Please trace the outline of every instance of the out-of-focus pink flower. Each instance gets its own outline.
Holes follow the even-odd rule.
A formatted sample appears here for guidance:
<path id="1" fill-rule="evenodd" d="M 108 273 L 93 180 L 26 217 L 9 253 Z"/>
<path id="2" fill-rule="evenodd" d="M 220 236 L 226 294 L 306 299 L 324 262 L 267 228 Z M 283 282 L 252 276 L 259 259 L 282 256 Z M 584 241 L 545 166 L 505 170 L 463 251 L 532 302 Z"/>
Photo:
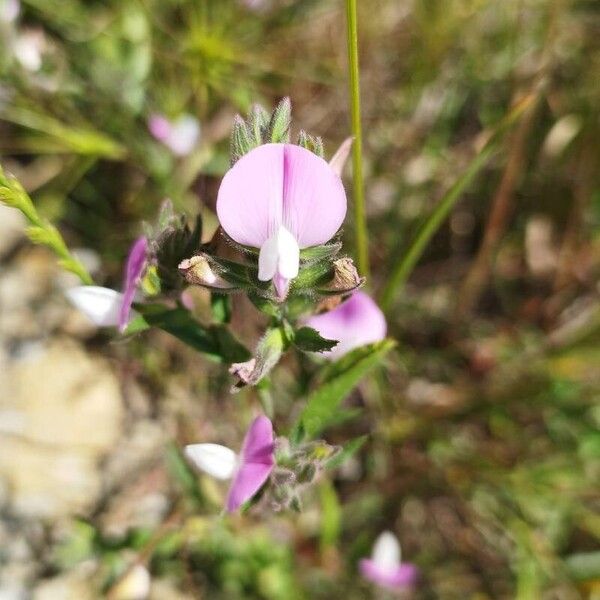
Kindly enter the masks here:
<path id="1" fill-rule="evenodd" d="M 19 0 L 0 0 L 0 22 L 10 23 L 14 22 L 17 18 L 20 12 L 21 7 Z"/>
<path id="2" fill-rule="evenodd" d="M 274 450 L 274 440 L 272 422 L 263 414 L 253 421 L 245 437 L 240 455 L 228 448 L 217 444 L 206 443 L 189 445 L 185 448 L 186 455 L 196 467 L 214 477 L 224 480 L 234 477 L 227 496 L 226 505 L 227 512 L 234 512 L 255 495 L 265 483 L 269 477 L 275 465 Z"/>
<path id="3" fill-rule="evenodd" d="M 196 118 L 187 114 L 182 115 L 174 120 L 169 120 L 165 116 L 158 114 L 152 114 L 148 121 L 148 128 L 152 136 L 161 142 L 171 150 L 176 156 L 185 156 L 191 153 L 198 141 L 200 136 L 200 124 Z"/>
<path id="4" fill-rule="evenodd" d="M 259 11 L 265 9 L 269 4 L 268 0 L 240 0 L 240 3 L 249 9 L 255 11 Z"/>
<path id="5" fill-rule="evenodd" d="M 12 49 L 15 57 L 24 69 L 35 73 L 41 69 L 43 62 L 43 55 L 47 45 L 44 32 L 40 29 L 29 29 L 21 31 L 14 41 Z"/>
<path id="6" fill-rule="evenodd" d="M 126 328 L 130 318 L 130 314 L 136 291 L 145 267 L 147 259 L 148 242 L 147 238 L 142 236 L 136 240 L 130 249 L 125 268 L 123 291 L 123 299 L 119 314 L 119 329 L 122 333 Z"/>
<path id="7" fill-rule="evenodd" d="M 360 560 L 359 569 L 363 577 L 381 587 L 391 590 L 401 589 L 411 586 L 417 581 L 418 571 L 415 565 L 407 563 L 401 565 L 401 554 L 400 545 L 395 535 L 388 531 L 384 531 L 377 539 L 374 545 L 371 558 Z"/>
<path id="8" fill-rule="evenodd" d="M 217 212 L 222 227 L 229 237 L 240 244 L 260 249 L 258 278 L 262 281 L 272 280 L 279 299 L 285 299 L 291 280 L 298 275 L 300 249 L 326 243 L 335 235 L 345 218 L 347 205 L 345 192 L 340 177 L 324 160 L 300 146 L 288 144 L 266 144 L 254 149 L 240 159 L 225 175 L 218 193 Z"/>
<path id="9" fill-rule="evenodd" d="M 327 339 L 337 340 L 338 344 L 330 351 L 323 354 L 329 358 L 336 360 L 354 349 L 363 345 L 376 342 L 385 339 L 387 327 L 384 315 L 374 301 L 364 291 L 358 290 L 353 292 L 350 298 L 329 312 L 307 318 L 304 324 L 317 330 L 321 336 Z"/>

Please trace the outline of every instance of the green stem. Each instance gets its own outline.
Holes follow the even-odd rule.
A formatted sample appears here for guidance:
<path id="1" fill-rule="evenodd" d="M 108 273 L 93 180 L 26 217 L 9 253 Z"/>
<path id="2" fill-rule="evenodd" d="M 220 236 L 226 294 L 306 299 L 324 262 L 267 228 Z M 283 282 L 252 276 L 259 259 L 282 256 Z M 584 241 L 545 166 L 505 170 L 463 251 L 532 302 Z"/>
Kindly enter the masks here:
<path id="1" fill-rule="evenodd" d="M 354 139 L 352 152 L 355 237 L 358 269 L 364 277 L 369 277 L 368 238 L 365 214 L 364 185 L 362 167 L 362 132 L 360 110 L 360 94 L 357 22 L 357 0 L 346 0 L 348 56 L 352 130 Z"/>

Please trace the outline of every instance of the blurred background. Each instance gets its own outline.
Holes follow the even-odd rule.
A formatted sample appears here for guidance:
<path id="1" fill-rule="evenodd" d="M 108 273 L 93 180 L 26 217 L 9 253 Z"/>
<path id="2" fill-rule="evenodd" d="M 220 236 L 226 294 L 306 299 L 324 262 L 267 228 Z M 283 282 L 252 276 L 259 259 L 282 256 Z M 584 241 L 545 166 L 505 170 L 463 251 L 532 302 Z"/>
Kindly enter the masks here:
<path id="1" fill-rule="evenodd" d="M 327 432 L 331 444 L 369 433 L 367 444 L 343 468 L 304 495 L 304 512 L 222 520 L 218 516 L 222 490 L 212 481 L 192 475 L 178 451 L 184 443 L 215 439 L 237 448 L 256 402 L 252 390 L 230 397 L 227 369 L 208 362 L 165 333 L 155 332 L 123 342 L 91 325 L 65 302 L 64 291 L 74 280 L 59 269 L 53 254 L 28 242 L 20 213 L 0 205 L 0 599 L 5 600 L 84 600 L 98 598 L 187 600 L 384 598 L 358 577 L 356 565 L 382 529 L 393 529 L 402 542 L 403 558 L 420 566 L 421 581 L 405 598 L 558 599 L 600 598 L 600 344 L 600 4 L 593 0 L 371 0 L 358 3 L 366 185 L 372 275 L 368 287 L 386 311 L 390 335 L 400 342 L 384 365 L 354 391 L 347 405 L 367 407 L 359 417 Z M 344 2 L 336 0 L 0 0 L 0 161 L 28 190 L 41 214 L 52 220 L 101 284 L 119 289 L 123 259 L 143 220 L 153 221 L 165 196 L 190 217 L 201 211 L 208 238 L 215 229 L 214 204 L 220 178 L 229 165 L 229 135 L 233 116 L 259 101 L 270 110 L 283 95 L 292 97 L 294 127 L 323 137 L 328 157 L 350 133 Z M 408 278 L 398 268 L 422 223 L 475 163 L 475 171 Z M 298 359 L 291 355 L 275 373 L 276 425 L 283 432 L 298 397 Z M 235 328 L 250 346 L 265 324 L 237 298 Z M 150 591 L 142 575 L 119 579 L 136 560 L 151 573 Z M 354 248 L 351 216 L 344 231 L 348 252 Z M 480 154 L 492 138 L 493 152 Z M 351 192 L 349 167 L 344 181 Z"/>

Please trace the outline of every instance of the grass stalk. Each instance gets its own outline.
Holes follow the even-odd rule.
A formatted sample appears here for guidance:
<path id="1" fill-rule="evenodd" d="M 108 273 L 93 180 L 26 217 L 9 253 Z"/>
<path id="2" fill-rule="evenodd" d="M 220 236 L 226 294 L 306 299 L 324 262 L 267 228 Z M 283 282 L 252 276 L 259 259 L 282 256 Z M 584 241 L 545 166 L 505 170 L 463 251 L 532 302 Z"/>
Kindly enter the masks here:
<path id="1" fill-rule="evenodd" d="M 356 253 L 358 270 L 364 276 L 368 278 L 370 273 L 368 250 L 368 234 L 366 225 L 365 208 L 364 185 L 362 166 L 362 128 L 361 121 L 358 46 L 357 0 L 346 0 L 348 60 L 351 109 L 351 124 L 354 141 L 352 149 L 353 181 L 354 216 Z"/>

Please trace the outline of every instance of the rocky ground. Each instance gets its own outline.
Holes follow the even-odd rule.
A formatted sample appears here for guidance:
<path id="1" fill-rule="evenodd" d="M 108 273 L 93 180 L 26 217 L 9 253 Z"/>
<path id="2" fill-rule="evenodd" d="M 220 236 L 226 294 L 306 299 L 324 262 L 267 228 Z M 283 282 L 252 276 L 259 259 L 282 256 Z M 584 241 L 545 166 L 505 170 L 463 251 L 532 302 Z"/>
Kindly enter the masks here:
<path id="1" fill-rule="evenodd" d="M 108 532 L 119 533 L 131 525 L 156 525 L 169 510 L 168 483 L 161 459 L 172 423 L 168 414 L 155 414 L 144 391 L 120 372 L 118 364 L 87 348 L 96 331 L 67 304 L 62 291 L 74 282 L 59 269 L 53 256 L 43 249 L 31 247 L 24 239 L 22 220 L 17 212 L 0 206 L 0 423 L 0 600 L 84 600 L 95 597 L 89 582 L 97 566 L 90 560 L 65 573 L 57 573 L 54 553 L 58 543 L 69 535 L 76 517 L 99 516 Z M 167 581 L 155 581 L 151 598 L 180 598 Z"/>

